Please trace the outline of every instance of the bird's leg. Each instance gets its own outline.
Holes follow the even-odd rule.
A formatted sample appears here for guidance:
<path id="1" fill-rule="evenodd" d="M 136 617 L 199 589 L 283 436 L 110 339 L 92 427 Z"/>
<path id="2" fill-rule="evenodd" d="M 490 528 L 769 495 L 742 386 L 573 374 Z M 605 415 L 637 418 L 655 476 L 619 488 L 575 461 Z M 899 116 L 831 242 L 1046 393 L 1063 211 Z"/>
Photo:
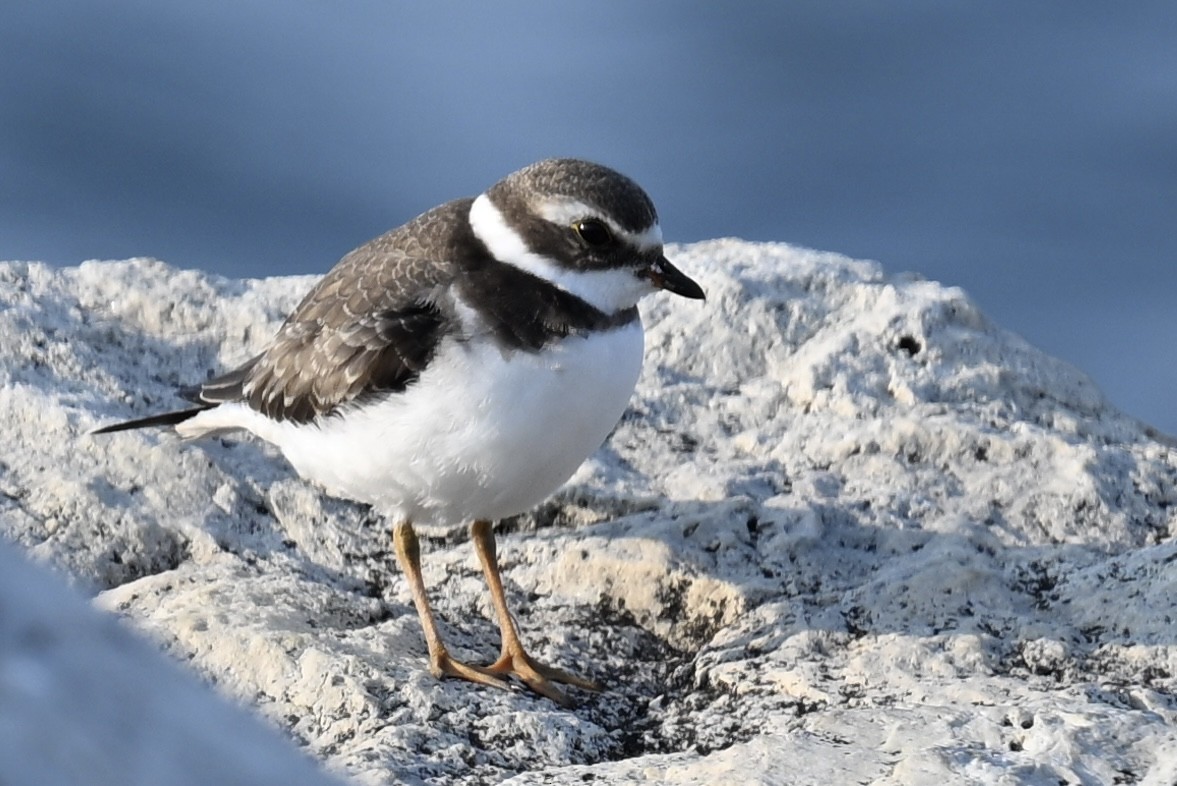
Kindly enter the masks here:
<path id="1" fill-rule="evenodd" d="M 508 609 L 497 561 L 495 541 L 491 524 L 485 521 L 475 521 L 470 528 L 471 536 L 484 572 L 500 627 L 502 644 L 501 654 L 496 662 L 485 668 L 488 673 L 499 675 L 514 675 L 535 691 L 567 707 L 575 704 L 568 696 L 551 683 L 557 682 L 595 691 L 601 690 L 601 686 L 594 682 L 553 667 L 547 666 L 534 661 L 525 651 L 519 638 L 517 626 Z"/>
<path id="2" fill-rule="evenodd" d="M 398 561 L 407 579 L 422 626 L 429 653 L 430 670 L 437 677 L 451 676 L 504 689 L 510 689 L 509 683 L 492 672 L 466 664 L 451 657 L 442 641 L 425 589 L 420 567 L 420 544 L 410 522 L 402 521 L 394 525 L 394 545 Z"/>

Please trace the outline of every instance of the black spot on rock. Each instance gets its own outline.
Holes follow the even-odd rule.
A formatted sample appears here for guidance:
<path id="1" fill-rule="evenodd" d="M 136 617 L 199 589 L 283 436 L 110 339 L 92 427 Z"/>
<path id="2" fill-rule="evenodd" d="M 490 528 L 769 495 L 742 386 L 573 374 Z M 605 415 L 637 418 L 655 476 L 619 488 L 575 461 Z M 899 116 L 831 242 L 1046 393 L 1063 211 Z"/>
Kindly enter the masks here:
<path id="1" fill-rule="evenodd" d="M 908 353 L 909 356 L 914 356 L 922 350 L 922 345 L 914 336 L 908 335 L 903 335 L 898 340 L 896 344 L 897 348 Z"/>

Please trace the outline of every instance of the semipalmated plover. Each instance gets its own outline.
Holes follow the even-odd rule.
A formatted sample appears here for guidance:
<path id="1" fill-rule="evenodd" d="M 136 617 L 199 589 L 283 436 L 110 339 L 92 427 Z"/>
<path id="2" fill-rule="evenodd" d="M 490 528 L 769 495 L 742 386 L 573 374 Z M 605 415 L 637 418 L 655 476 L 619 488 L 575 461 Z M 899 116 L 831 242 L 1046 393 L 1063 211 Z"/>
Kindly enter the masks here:
<path id="1" fill-rule="evenodd" d="M 396 554 L 407 578 L 423 626 L 432 672 L 504 688 L 512 674 L 540 693 L 568 706 L 570 699 L 553 682 L 596 690 L 594 682 L 533 661 L 523 649 L 501 585 L 490 521 L 527 511 L 553 493 L 606 438 L 623 414 L 638 378 L 643 356 L 643 330 L 636 303 L 658 289 L 701 300 L 705 292 L 666 259 L 656 210 L 648 195 L 630 179 L 604 166 L 573 159 L 544 160 L 511 174 L 479 196 L 448 202 L 350 252 L 311 290 L 260 355 L 191 391 L 192 408 L 107 426 L 92 433 L 168 425 L 186 439 L 243 429 L 277 446 L 301 476 L 319 484 L 330 494 L 372 505 L 392 519 Z M 468 665 L 450 656 L 442 641 L 425 592 L 413 523 L 467 522 L 490 589 L 501 632 L 502 654 L 491 666 Z"/>

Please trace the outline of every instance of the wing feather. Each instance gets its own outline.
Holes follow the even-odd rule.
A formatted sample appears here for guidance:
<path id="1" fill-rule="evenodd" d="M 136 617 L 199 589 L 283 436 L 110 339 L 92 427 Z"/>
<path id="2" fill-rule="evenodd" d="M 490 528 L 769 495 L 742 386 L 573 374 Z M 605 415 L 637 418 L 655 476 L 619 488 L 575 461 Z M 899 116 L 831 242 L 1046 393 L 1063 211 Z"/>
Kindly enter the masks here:
<path id="1" fill-rule="evenodd" d="M 276 420 L 304 423 L 329 414 L 346 404 L 373 394 L 401 392 L 419 376 L 432 357 L 446 329 L 455 319 L 449 291 L 455 277 L 453 226 L 462 226 L 471 200 L 457 200 L 428 212 L 411 222 L 368 243 L 345 256 L 305 297 L 263 352 L 240 367 L 203 384 L 198 400 L 209 405 L 237 400 Z M 434 249 L 434 257 L 424 256 L 422 248 Z"/>

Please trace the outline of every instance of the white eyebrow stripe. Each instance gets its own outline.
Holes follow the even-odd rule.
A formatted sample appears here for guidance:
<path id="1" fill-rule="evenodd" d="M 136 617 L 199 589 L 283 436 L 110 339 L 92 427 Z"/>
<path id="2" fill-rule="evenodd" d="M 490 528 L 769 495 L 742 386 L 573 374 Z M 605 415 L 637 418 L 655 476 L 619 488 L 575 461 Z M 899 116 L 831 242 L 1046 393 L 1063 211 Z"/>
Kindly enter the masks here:
<path id="1" fill-rule="evenodd" d="M 636 247 L 644 251 L 661 248 L 663 245 L 663 235 L 659 224 L 655 223 L 642 232 L 636 234 L 623 229 L 618 231 L 631 243 Z"/>
<path id="2" fill-rule="evenodd" d="M 548 197 L 537 206 L 537 213 L 544 219 L 556 224 L 570 225 L 579 220 L 593 217 L 606 223 L 615 235 L 625 239 L 627 243 L 642 251 L 660 248 L 663 244 L 663 237 L 660 225 L 656 222 L 644 230 L 636 233 L 622 227 L 599 210 L 571 197 Z"/>
<path id="3" fill-rule="evenodd" d="M 546 220 L 561 225 L 568 225 L 577 220 L 599 215 L 599 211 L 572 197 L 551 196 L 544 199 L 537 205 L 537 213 Z M 616 225 L 604 217 L 599 216 L 612 227 Z"/>

